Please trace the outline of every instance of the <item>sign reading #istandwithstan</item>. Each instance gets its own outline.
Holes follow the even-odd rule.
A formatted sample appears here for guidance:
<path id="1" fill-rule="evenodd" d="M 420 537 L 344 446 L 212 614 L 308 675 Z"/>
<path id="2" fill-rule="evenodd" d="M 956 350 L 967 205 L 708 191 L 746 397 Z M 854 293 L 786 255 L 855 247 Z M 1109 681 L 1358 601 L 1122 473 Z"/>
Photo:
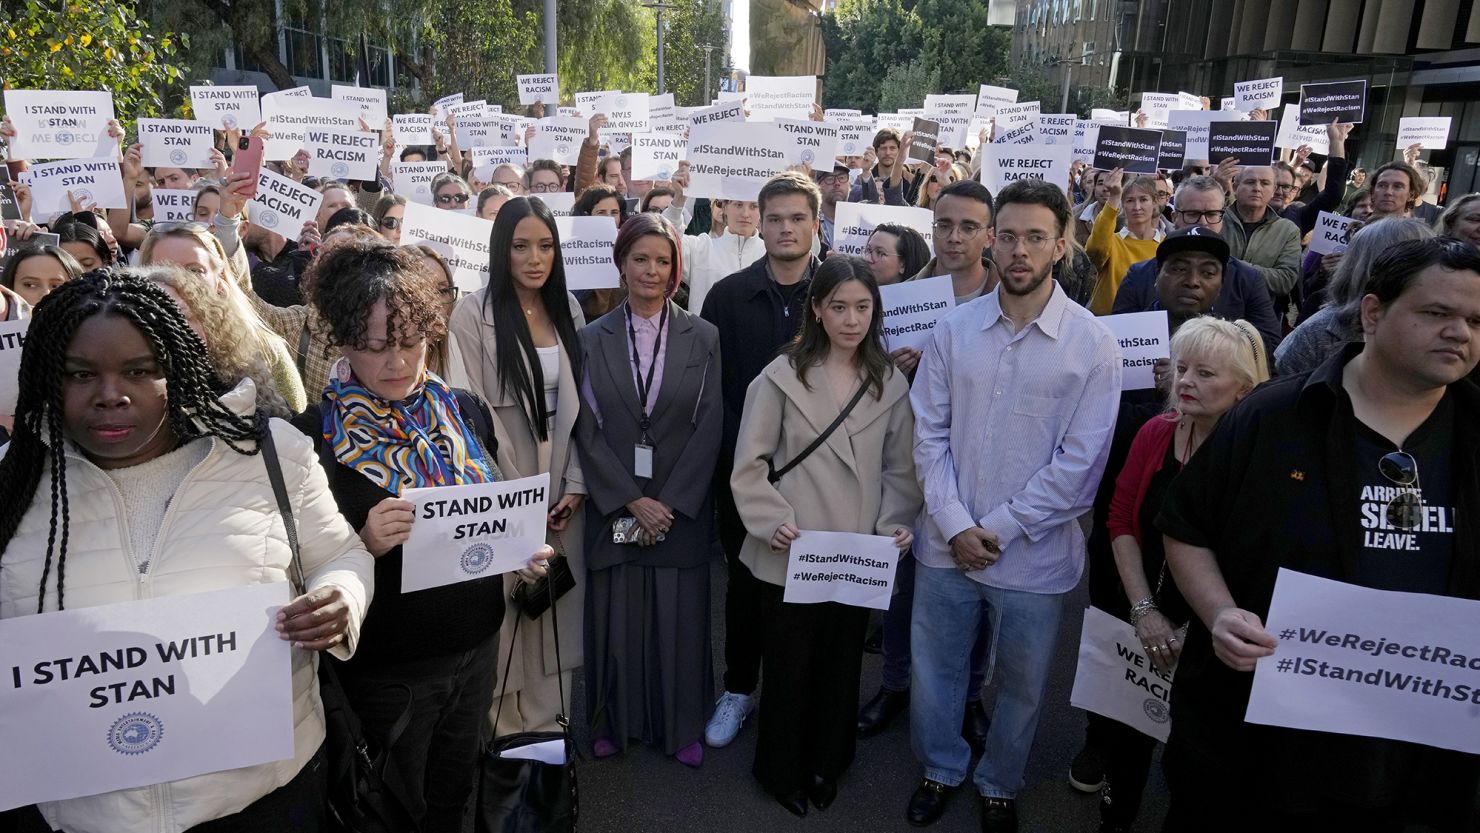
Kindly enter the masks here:
<path id="1" fill-rule="evenodd" d="M 883 310 L 881 331 L 886 349 L 891 352 L 902 347 L 923 350 L 928 343 L 936 324 L 955 307 L 955 299 L 952 278 L 948 275 L 912 280 L 879 287 Z"/>
<path id="2" fill-rule="evenodd" d="M 446 211 L 416 202 L 408 202 L 405 207 L 402 236 L 402 244 L 425 243 L 442 255 L 452 271 L 454 283 L 463 291 L 474 292 L 486 285 L 489 278 L 489 246 L 493 224 L 490 220 L 453 211 Z"/>
<path id="3" fill-rule="evenodd" d="M 309 175 L 342 180 L 372 181 L 376 179 L 380 153 L 380 141 L 377 133 L 311 129 L 306 134 L 310 156 Z"/>
<path id="4" fill-rule="evenodd" d="M 18 398 L 19 388 L 18 376 L 21 356 L 29 324 L 29 318 L 20 320 L 0 322 L 0 415 L 10 416 L 14 414 Z M 0 230 L 0 237 L 4 236 L 3 230 Z"/>
<path id="5" fill-rule="evenodd" d="M 802 530 L 799 537 L 791 543 L 783 601 L 790 603 L 811 603 L 832 602 L 881 610 L 888 610 L 899 553 L 892 537 L 810 530 Z"/>
<path id="6" fill-rule="evenodd" d="M 1016 104 L 1020 94 L 1018 90 L 990 85 L 982 84 L 979 89 L 976 111 L 977 114 L 988 118 L 994 117 L 998 107 Z"/>
<path id="7" fill-rule="evenodd" d="M 170 222 L 190 222 L 194 220 L 194 203 L 197 192 L 192 189 L 169 189 L 155 188 L 150 190 L 154 213 L 153 218 L 155 223 Z"/>
<path id="8" fill-rule="evenodd" d="M 1249 112 L 1255 109 L 1270 109 L 1280 105 L 1283 92 L 1283 77 L 1279 77 L 1235 83 L 1234 109 L 1245 112 Z"/>
<path id="9" fill-rule="evenodd" d="M 360 106 L 353 102 L 303 96 L 275 96 L 263 99 L 263 115 L 272 137 L 264 141 L 264 159 L 279 161 L 288 160 L 308 146 L 307 132 L 311 129 L 348 131 L 360 131 Z"/>
<path id="10" fill-rule="evenodd" d="M 1321 255 L 1343 252 L 1349 247 L 1352 226 L 1356 221 L 1352 218 L 1321 211 L 1309 242 L 1309 251 Z"/>
<path id="11" fill-rule="evenodd" d="M 297 240 L 305 223 L 315 218 L 323 196 L 315 190 L 267 170 L 259 172 L 259 183 L 256 196 L 247 203 L 248 221 L 254 225 L 282 236 L 290 240 Z"/>
<path id="12" fill-rule="evenodd" d="M 807 120 L 778 119 L 774 121 L 793 141 L 789 162 L 794 165 L 808 165 L 812 170 L 832 172 L 837 151 L 838 126 Z"/>
<path id="13" fill-rule="evenodd" d="M 565 271 L 567 290 L 582 290 L 614 288 L 620 286 L 619 273 L 614 262 L 613 251 L 617 233 L 617 226 L 609 217 L 577 216 L 556 216 L 556 224 L 560 237 L 560 250 Z"/>
<path id="14" fill-rule="evenodd" d="M 669 181 L 679 169 L 679 163 L 686 158 L 686 140 L 681 134 L 669 133 L 636 134 L 632 137 L 631 178 L 637 181 Z"/>
<path id="15" fill-rule="evenodd" d="M 1147 657 L 1133 626 L 1094 607 L 1085 610 L 1078 656 L 1078 664 L 1070 699 L 1071 705 L 1118 721 L 1162 742 L 1167 740 L 1170 729 L 1169 699 L 1172 677 L 1157 670 Z"/>
<path id="16" fill-rule="evenodd" d="M 1174 171 L 1181 169 L 1185 163 L 1187 136 L 1185 131 L 1169 129 L 1163 129 L 1162 138 L 1159 154 L 1160 158 L 1158 164 L 1160 169 Z"/>
<path id="17" fill-rule="evenodd" d="M 124 191 L 117 157 L 90 159 L 72 159 L 33 165 L 20 175 L 20 181 L 30 186 L 32 193 L 33 217 L 45 217 L 72 210 L 68 192 L 84 206 L 91 205 L 101 208 L 128 208 L 131 204 Z"/>
<path id="18" fill-rule="evenodd" d="M 150 785 L 290 758 L 295 754 L 290 645 L 274 631 L 275 613 L 290 597 L 288 584 L 274 583 L 23 616 L 0 621 L 0 745 L 9 750 L 34 750 L 41 754 L 10 754 L 0 759 L 0 810 Z"/>
<path id="19" fill-rule="evenodd" d="M 1281 641 L 1274 654 L 1257 660 L 1245 721 L 1251 723 L 1405 741 L 1473 754 L 1480 753 L 1480 733 L 1474 730 L 1480 693 L 1480 602 L 1467 599 L 1365 588 L 1281 568 L 1277 577 L 1264 629 Z M 1364 524 L 1365 546 L 1402 551 L 1416 534 Z M 1422 530 L 1453 533 L 1453 509 L 1430 505 L 1424 512 Z M 1389 487 L 1367 487 L 1382 494 L 1364 495 L 1363 519 L 1381 518 Z"/>
<path id="20" fill-rule="evenodd" d="M 511 481 L 404 490 L 402 497 L 414 504 L 415 520 L 402 551 L 402 592 L 410 592 L 491 577 L 523 568 L 545 543 L 549 474 L 545 473 Z"/>
<path id="21" fill-rule="evenodd" d="M 911 143 L 908 156 L 910 160 L 934 164 L 935 151 L 938 145 L 941 126 L 936 122 L 916 116 L 913 120 Z"/>
<path id="22" fill-rule="evenodd" d="M 1337 82 L 1301 85 L 1300 114 L 1300 124 L 1328 124 L 1335 120 L 1345 123 L 1357 124 L 1364 120 L 1367 95 L 1367 80 Z"/>
<path id="23" fill-rule="evenodd" d="M 1399 149 L 1403 149 L 1413 144 L 1420 144 L 1424 150 L 1441 150 L 1447 146 L 1452 121 L 1451 117 L 1404 117 L 1399 120 L 1397 140 L 1396 144 Z"/>
<path id="24" fill-rule="evenodd" d="M 721 199 L 755 200 L 766 180 L 786 169 L 793 142 L 787 133 L 774 124 L 717 122 L 693 127 L 690 132 L 687 154 L 690 165 L 690 180 L 685 192 L 691 195 Z"/>
<path id="25" fill-rule="evenodd" d="M 1108 327 L 1117 341 L 1122 355 L 1122 390 L 1131 390 L 1155 388 L 1153 366 L 1157 360 L 1170 358 L 1170 342 L 1168 317 L 1164 310 L 1102 316 L 1099 320 Z"/>
<path id="26" fill-rule="evenodd" d="M 516 76 L 519 92 L 519 103 L 526 106 L 537 103 L 554 104 L 558 105 L 560 100 L 558 74 L 524 74 Z"/>
<path id="27" fill-rule="evenodd" d="M 213 128 L 249 130 L 262 121 L 258 89 L 254 86 L 190 86 L 190 93 L 195 119 L 209 123 Z"/>
<path id="28" fill-rule="evenodd" d="M 878 225 L 888 223 L 898 224 L 917 230 L 924 238 L 927 246 L 933 253 L 933 214 L 932 210 L 911 206 L 896 206 L 854 202 L 838 202 L 836 209 L 834 240 L 834 249 L 837 253 L 863 257 L 868 238 Z"/>
<path id="29" fill-rule="evenodd" d="M 1067 187 L 1070 175 L 1072 147 L 1065 145 L 1042 145 L 1036 143 L 1027 145 L 1019 144 L 993 144 L 988 147 L 988 164 L 984 164 L 981 175 L 984 183 L 993 194 L 999 193 L 1006 185 L 1018 180 L 1031 179 L 1043 180 L 1063 189 Z"/>
<path id="30" fill-rule="evenodd" d="M 1137 173 L 1152 174 L 1156 173 L 1160 158 L 1161 130 L 1152 130 L 1102 125 L 1098 133 L 1093 167 L 1100 170 L 1110 170 L 1120 168 L 1127 173 Z"/>
<path id="31" fill-rule="evenodd" d="M 752 121 L 769 121 L 780 118 L 809 119 L 817 90 L 817 76 L 766 76 L 750 75 L 746 81 L 747 101 Z"/>
<path id="32" fill-rule="evenodd" d="M 21 160 L 94 158 L 112 155 L 117 152 L 118 142 L 108 135 L 108 122 L 114 118 L 112 93 L 104 91 L 61 91 L 8 89 L 3 92 L 6 110 L 17 132 L 10 140 L 10 159 Z"/>
<path id="33" fill-rule="evenodd" d="M 343 85 L 333 84 L 331 88 L 331 97 L 335 100 L 353 102 L 359 106 L 362 118 L 370 125 L 378 129 L 384 124 L 388 114 L 386 89 L 380 88 Z"/>
<path id="34" fill-rule="evenodd" d="M 208 123 L 201 121 L 139 118 L 136 124 L 141 147 L 141 164 L 147 167 L 173 167 L 189 169 L 212 168 L 211 155 L 214 131 Z"/>
<path id="35" fill-rule="evenodd" d="M 1216 165 L 1226 158 L 1232 158 L 1241 166 L 1269 166 L 1273 162 L 1279 125 L 1276 121 L 1214 122 L 1209 125 L 1207 158 L 1210 164 Z"/>

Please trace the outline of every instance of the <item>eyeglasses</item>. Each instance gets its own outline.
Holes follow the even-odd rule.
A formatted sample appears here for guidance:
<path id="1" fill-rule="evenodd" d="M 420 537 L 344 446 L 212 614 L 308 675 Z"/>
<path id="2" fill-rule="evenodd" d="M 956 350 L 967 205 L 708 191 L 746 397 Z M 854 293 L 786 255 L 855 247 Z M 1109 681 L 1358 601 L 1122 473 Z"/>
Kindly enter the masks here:
<path id="1" fill-rule="evenodd" d="M 386 216 L 379 222 L 382 229 L 389 230 L 395 230 L 401 226 L 401 218 Z"/>
<path id="2" fill-rule="evenodd" d="M 1222 210 L 1201 211 L 1187 210 L 1180 210 L 1176 212 L 1184 223 L 1192 225 L 1206 225 L 1221 224 L 1224 215 Z"/>
<path id="3" fill-rule="evenodd" d="M 444 285 L 437 290 L 439 295 L 446 299 L 455 301 L 460 297 L 461 293 L 460 289 L 453 285 Z"/>
<path id="4" fill-rule="evenodd" d="M 463 192 L 437 195 L 436 200 L 438 204 L 445 205 L 449 205 L 455 203 L 462 205 L 466 204 L 470 198 L 470 194 Z"/>
<path id="5" fill-rule="evenodd" d="M 1156 198 L 1163 201 L 1168 200 L 1172 197 L 1172 193 L 1169 191 L 1162 191 L 1158 190 L 1156 193 Z"/>
<path id="6" fill-rule="evenodd" d="M 967 238 L 974 237 L 984 231 L 987 226 L 972 222 L 965 222 L 958 224 L 947 221 L 936 221 L 932 226 L 934 236 L 944 238 L 948 237 L 958 230 Z"/>
<path id="7" fill-rule="evenodd" d="M 555 183 L 539 183 L 530 186 L 530 190 L 534 193 L 555 193 L 561 190 L 559 185 Z"/>
<path id="8" fill-rule="evenodd" d="M 1386 454 L 1378 460 L 1379 472 L 1392 483 L 1405 489 L 1389 501 L 1385 510 L 1386 520 L 1395 528 L 1409 532 L 1421 526 L 1424 514 L 1416 460 L 1407 452 L 1395 451 Z"/>
<path id="9" fill-rule="evenodd" d="M 1280 184 L 1275 187 L 1276 192 L 1286 192 L 1298 190 L 1298 186 L 1294 184 Z"/>
<path id="10" fill-rule="evenodd" d="M 1024 244 L 1029 251 L 1041 251 L 1059 238 L 1036 233 L 1023 236 L 1019 236 L 1009 232 L 1002 232 L 997 234 L 993 244 L 994 248 L 1000 248 L 1006 251 L 1014 251 L 1019 243 Z"/>

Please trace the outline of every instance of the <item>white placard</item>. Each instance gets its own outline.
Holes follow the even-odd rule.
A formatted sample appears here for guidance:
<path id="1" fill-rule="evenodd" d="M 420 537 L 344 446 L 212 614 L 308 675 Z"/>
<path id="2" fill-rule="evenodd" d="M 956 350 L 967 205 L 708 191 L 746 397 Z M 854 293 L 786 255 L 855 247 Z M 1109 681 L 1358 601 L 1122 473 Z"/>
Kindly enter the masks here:
<path id="1" fill-rule="evenodd" d="M 1016 104 L 998 106 L 995 114 L 997 134 L 999 137 L 1005 133 L 1034 123 L 1040 115 L 1040 103 L 1035 101 Z"/>
<path id="2" fill-rule="evenodd" d="M 1440 150 L 1447 147 L 1452 121 L 1451 117 L 1402 117 L 1399 121 L 1398 133 L 1396 145 L 1400 151 L 1414 144 L 1420 144 L 1423 150 Z"/>
<path id="3" fill-rule="evenodd" d="M 828 108 L 824 110 L 824 121 L 839 123 L 863 117 L 862 110 L 847 108 Z"/>
<path id="4" fill-rule="evenodd" d="M 1078 655 L 1078 663 L 1070 699 L 1072 706 L 1111 718 L 1162 742 L 1167 740 L 1170 729 L 1170 695 L 1172 676 L 1158 671 L 1148 658 L 1132 625 L 1091 606 L 1085 610 Z"/>
<path id="5" fill-rule="evenodd" d="M 690 129 L 704 125 L 725 122 L 746 122 L 744 102 L 738 101 L 733 101 L 705 108 L 696 109 L 690 113 L 688 123 Z"/>
<path id="6" fill-rule="evenodd" d="M 21 357 L 29 324 L 29 318 L 17 320 L 0 322 L 0 415 L 13 416 L 17 404 L 19 389 L 18 375 Z"/>
<path id="7" fill-rule="evenodd" d="M 569 191 L 561 191 L 561 192 L 530 194 L 529 197 L 540 199 L 557 219 L 571 216 L 574 208 L 575 194 Z"/>
<path id="8" fill-rule="evenodd" d="M 1165 310 L 1150 311 L 1103 316 L 1098 319 L 1108 327 L 1118 343 L 1122 357 L 1122 390 L 1128 390 L 1155 388 L 1153 365 L 1158 359 L 1170 359 L 1170 341 L 1168 316 Z"/>
<path id="9" fill-rule="evenodd" d="M 139 118 L 137 122 L 137 130 L 141 146 L 141 163 L 146 167 L 173 167 L 185 169 L 203 169 L 212 167 L 211 153 L 214 148 L 213 142 L 214 132 L 209 124 L 203 121 Z"/>
<path id="10" fill-rule="evenodd" d="M 791 545 L 783 600 L 788 603 L 811 603 L 832 602 L 880 610 L 888 610 L 899 552 L 891 537 L 812 530 L 802 530 L 800 535 Z"/>
<path id="11" fill-rule="evenodd" d="M 1100 125 L 1092 121 L 1076 120 L 1072 140 L 1071 161 L 1081 161 L 1089 164 L 1093 163 Z"/>
<path id="12" fill-rule="evenodd" d="M 361 116 L 367 124 L 378 130 L 382 127 L 388 116 L 387 91 L 381 88 L 333 84 L 331 88 L 331 97 L 335 100 L 352 102 L 360 108 Z"/>
<path id="13" fill-rule="evenodd" d="M 556 223 L 560 238 L 560 248 L 565 271 L 567 290 L 581 290 L 615 288 L 619 286 L 619 273 L 613 255 L 613 250 L 618 228 L 612 218 L 588 216 L 556 216 Z"/>
<path id="14" fill-rule="evenodd" d="M 327 130 L 314 128 L 306 132 L 310 160 L 309 175 L 345 180 L 374 181 L 377 177 L 381 148 L 378 134 L 372 132 Z"/>
<path id="15" fill-rule="evenodd" d="M 1184 160 L 1206 160 L 1208 156 L 1208 143 L 1209 125 L 1214 121 L 1241 121 L 1241 114 L 1235 111 L 1178 110 L 1170 112 L 1168 120 L 1168 129 L 1183 131 L 1187 133 Z"/>
<path id="16" fill-rule="evenodd" d="M 116 154 L 119 143 L 108 134 L 108 122 L 114 118 L 112 93 L 104 91 L 67 91 L 6 89 L 3 95 L 7 114 L 14 124 L 16 135 L 10 139 L 9 156 L 11 160 L 72 159 L 99 158 Z"/>
<path id="17" fill-rule="evenodd" d="M 1276 141 L 1276 147 L 1296 150 L 1302 145 L 1309 145 L 1314 153 L 1325 155 L 1329 154 L 1329 133 L 1326 125 L 1304 125 L 1300 123 L 1299 115 L 1300 109 L 1298 104 L 1291 103 L 1284 106 Z"/>
<path id="18" fill-rule="evenodd" d="M 214 128 L 250 130 L 262 121 L 259 100 L 259 90 L 254 86 L 190 86 L 190 93 L 193 113 L 196 119 L 208 123 Z"/>
<path id="19" fill-rule="evenodd" d="M 550 159 L 565 165 L 577 166 L 581 146 L 589 132 L 589 120 L 577 117 L 552 117 L 538 120 L 532 137 L 529 144 L 529 154 L 531 159 Z"/>
<path id="20" fill-rule="evenodd" d="M 687 140 L 680 134 L 672 133 L 649 133 L 632 135 L 631 178 L 636 181 L 662 181 L 671 180 L 674 173 L 679 170 L 678 163 L 686 159 Z"/>
<path id="21" fill-rule="evenodd" d="M 476 178 L 485 183 L 491 183 L 494 170 L 504 165 L 516 165 L 522 170 L 528 165 L 527 149 L 520 147 L 498 146 L 494 147 L 469 148 L 468 156 L 472 159 Z"/>
<path id="22" fill-rule="evenodd" d="M 192 189 L 174 189 L 152 188 L 151 195 L 153 210 L 153 219 L 154 223 L 171 222 L 190 222 L 194 220 L 194 204 L 197 192 Z"/>
<path id="23" fill-rule="evenodd" d="M 129 208 L 133 203 L 125 194 L 117 157 L 90 159 L 70 159 L 33 165 L 19 176 L 19 180 L 32 188 L 32 215 L 38 219 L 71 210 L 68 190 L 85 206 L 91 204 L 101 208 Z"/>
<path id="24" fill-rule="evenodd" d="M 360 106 L 354 102 L 299 96 L 269 96 L 262 99 L 263 115 L 272 138 L 265 140 L 264 158 L 268 160 L 290 160 L 298 151 L 306 149 L 308 144 L 307 133 L 310 129 L 331 130 L 352 132 L 360 130 Z"/>
<path id="25" fill-rule="evenodd" d="M 558 74 L 523 74 L 516 76 L 519 92 L 519 103 L 524 106 L 540 103 L 558 105 L 560 100 Z"/>
<path id="26" fill-rule="evenodd" d="M 682 129 L 686 124 L 678 119 L 673 93 L 667 93 L 662 95 L 652 95 L 648 97 L 648 111 L 649 121 L 652 130 L 667 130 Z M 634 130 L 633 134 L 641 132 Z"/>
<path id="27" fill-rule="evenodd" d="M 1010 145 L 1023 145 L 1037 143 L 1039 134 L 1039 126 L 1037 118 L 1004 133 L 1000 131 L 993 140 L 993 144 Z"/>
<path id="28" fill-rule="evenodd" d="M 872 125 L 866 124 L 840 124 L 838 128 L 837 144 L 836 151 L 839 156 L 863 156 L 871 145 L 872 136 L 874 132 Z"/>
<path id="29" fill-rule="evenodd" d="M 434 119 L 430 114 L 394 114 L 393 119 L 393 129 L 396 143 L 402 147 L 417 145 L 431 145 L 435 143 L 435 138 L 432 131 Z"/>
<path id="30" fill-rule="evenodd" d="M 392 164 L 392 182 L 394 192 L 410 201 L 428 205 L 434 205 L 434 197 L 430 184 L 439 174 L 447 172 L 448 168 L 445 162 L 428 162 L 406 163 L 397 162 Z"/>
<path id="31" fill-rule="evenodd" d="M 651 131 L 652 127 L 649 116 L 649 96 L 645 93 L 633 93 L 615 92 L 606 94 L 588 111 L 594 114 L 598 112 L 608 115 L 608 124 L 599 131 L 600 138 L 606 139 L 614 134 L 627 134 Z"/>
<path id="32" fill-rule="evenodd" d="M 492 577 L 523 568 L 545 544 L 549 482 L 549 473 L 509 481 L 403 490 L 402 497 L 414 504 L 415 520 L 402 550 L 401 592 L 410 592 Z"/>
<path id="33" fill-rule="evenodd" d="M 1152 92 L 1144 92 L 1142 96 L 1141 111 L 1146 115 L 1146 127 L 1158 129 L 1166 128 L 1170 112 L 1180 107 L 1181 102 L 1179 96 L 1175 94 Z"/>
<path id="34" fill-rule="evenodd" d="M 486 115 L 487 105 L 485 100 L 467 101 L 446 107 L 443 117 L 443 123 L 449 115 L 455 119 L 461 117 L 468 117 L 481 118 Z"/>
<path id="35" fill-rule="evenodd" d="M 256 196 L 247 203 L 248 221 L 254 225 L 282 236 L 290 240 L 297 240 L 305 223 L 314 220 L 322 200 L 322 194 L 297 182 L 264 169 L 259 174 L 259 182 Z"/>
<path id="36" fill-rule="evenodd" d="M 995 117 L 996 110 L 1002 106 L 1008 106 L 1016 104 L 1020 94 L 1018 90 L 990 85 L 981 84 L 977 98 L 976 114 L 989 119 Z"/>
<path id="37" fill-rule="evenodd" d="M 888 223 L 901 225 L 919 231 L 924 238 L 928 247 L 933 253 L 933 214 L 932 210 L 911 206 L 896 206 L 868 203 L 838 202 L 836 210 L 834 233 L 834 251 L 845 255 L 863 256 L 868 238 L 878 225 Z"/>
<path id="38" fill-rule="evenodd" d="M 1220 110 L 1225 111 L 1237 111 L 1237 101 L 1235 97 L 1224 97 L 1220 99 Z"/>
<path id="39" fill-rule="evenodd" d="M 926 95 L 925 103 L 926 117 L 940 125 L 938 140 L 939 144 L 954 149 L 962 148 L 966 142 L 966 134 L 976 110 L 977 96 L 969 94 L 961 95 Z"/>
<path id="40" fill-rule="evenodd" d="M 1039 144 L 1048 145 L 1061 145 L 1067 147 L 1071 147 L 1074 141 L 1076 124 L 1080 121 L 1072 114 L 1066 115 L 1040 115 L 1037 121 L 1037 140 Z"/>
<path id="41" fill-rule="evenodd" d="M 463 103 L 465 97 L 463 93 L 455 93 L 436 100 L 430 109 L 430 113 L 436 121 L 440 123 L 445 121 L 447 114 L 447 109 L 451 106 Z"/>
<path id="42" fill-rule="evenodd" d="M 489 280 L 490 244 L 493 221 L 453 211 L 445 211 L 417 202 L 407 202 L 403 219 L 402 244 L 425 243 L 440 253 L 452 270 L 454 283 L 464 291 L 473 292 L 483 288 Z"/>
<path id="43" fill-rule="evenodd" d="M 837 126 L 809 120 L 776 119 L 774 123 L 787 133 L 793 143 L 788 160 L 791 165 L 808 165 L 812 170 L 831 172 L 835 164 L 838 130 Z"/>
<path id="44" fill-rule="evenodd" d="M 817 94 L 817 76 L 764 76 L 750 75 L 747 80 L 746 101 L 752 121 L 770 121 L 781 118 L 806 119 L 810 117 L 811 109 Z"/>
<path id="45" fill-rule="evenodd" d="M 1072 153 L 1072 146 L 1059 144 L 1047 145 L 1036 143 L 1030 144 L 992 144 L 986 151 L 988 158 L 983 165 L 981 173 L 982 181 L 993 194 L 997 194 L 1010 183 L 1022 179 L 1040 179 L 1055 185 L 1062 190 L 1068 188 Z"/>
<path id="46" fill-rule="evenodd" d="M 279 102 L 285 99 L 296 98 L 313 98 L 313 93 L 312 88 L 306 85 L 300 85 L 300 86 L 284 90 L 280 90 L 265 94 L 260 97 L 260 102 L 265 104 L 271 102 Z"/>
<path id="47" fill-rule="evenodd" d="M 1090 116 L 1090 120 L 1106 126 L 1130 126 L 1128 114 L 1105 108 L 1092 108 Z"/>
<path id="48" fill-rule="evenodd" d="M 954 309 L 955 299 L 951 275 L 906 281 L 879 287 L 883 312 L 881 331 L 886 349 L 891 352 L 901 347 L 908 347 L 922 351 L 928 343 L 938 321 Z"/>
<path id="49" fill-rule="evenodd" d="M 1312 233 L 1309 245 L 1309 251 L 1320 254 L 1343 253 L 1350 244 L 1351 226 L 1355 221 L 1351 218 L 1329 212 L 1321 211 Z"/>
<path id="50" fill-rule="evenodd" d="M 0 686 L 0 742 L 5 749 L 38 751 L 33 755 L 7 754 L 0 763 L 0 809 L 139 787 L 292 758 L 294 753 L 292 649 L 275 631 L 275 613 L 290 600 L 289 584 L 273 583 L 22 616 L 0 621 L 0 667 L 6 668 L 5 685 Z"/>
<path id="51" fill-rule="evenodd" d="M 685 192 L 692 196 L 753 201 L 766 181 L 787 168 L 793 142 L 789 134 L 773 123 L 738 123 L 721 122 L 697 126 L 691 129 L 687 154 L 690 165 L 690 183 Z"/>
<path id="52" fill-rule="evenodd" d="M 877 129 L 882 130 L 886 128 L 892 128 L 902 135 L 913 129 L 913 116 L 898 113 L 880 114 L 877 120 Z"/>
<path id="53" fill-rule="evenodd" d="M 1203 107 L 1201 97 L 1193 93 L 1182 91 L 1178 92 L 1179 106 L 1175 109 L 1192 110 L 1199 110 Z"/>
<path id="54" fill-rule="evenodd" d="M 1235 83 L 1234 108 L 1245 113 L 1257 109 L 1271 109 L 1280 105 L 1283 92 L 1283 77 L 1276 77 Z"/>
<path id="55" fill-rule="evenodd" d="M 1480 629 L 1480 602 L 1460 598 L 1366 588 L 1280 568 L 1264 629 L 1281 641 L 1273 655 L 1258 659 L 1245 720 L 1251 723 L 1405 741 L 1473 754 L 1480 753 L 1480 733 L 1473 728 L 1480 701 L 1480 654 L 1472 644 Z M 1427 507 L 1425 528 L 1452 531 L 1454 517 L 1441 507 Z M 1365 536 L 1410 538 L 1413 534 L 1367 530 Z M 1378 516 L 1383 504 L 1367 503 Z"/>
<path id="56" fill-rule="evenodd" d="M 513 143 L 505 139 L 507 132 L 504 128 L 506 122 L 497 117 L 478 115 L 455 116 L 454 131 L 459 148 L 463 153 L 474 148 L 505 146 Z"/>

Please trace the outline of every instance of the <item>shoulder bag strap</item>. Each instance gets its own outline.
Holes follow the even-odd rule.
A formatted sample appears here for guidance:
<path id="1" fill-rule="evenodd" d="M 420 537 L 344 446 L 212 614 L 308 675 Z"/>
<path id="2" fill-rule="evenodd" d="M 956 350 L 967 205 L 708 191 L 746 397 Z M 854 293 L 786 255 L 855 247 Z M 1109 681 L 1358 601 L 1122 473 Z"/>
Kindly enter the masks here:
<path id="1" fill-rule="evenodd" d="M 559 640 L 557 601 L 554 589 L 554 582 L 546 581 L 546 585 L 550 596 L 550 606 L 547 612 L 551 619 L 557 665 L 556 677 L 560 695 L 560 710 L 557 715 L 557 721 L 568 740 L 570 737 L 569 722 L 566 712 L 566 704 L 563 686 L 563 668 Z M 515 615 L 513 628 L 509 636 L 510 652 L 505 664 L 498 695 L 498 704 L 495 711 L 494 730 L 496 732 L 507 688 L 514 652 L 518 650 L 517 635 L 522 615 Z M 563 551 L 563 543 L 557 532 L 556 539 L 559 549 Z"/>
<path id="2" fill-rule="evenodd" d="M 816 439 L 805 448 L 794 458 L 780 469 L 775 469 L 769 460 L 768 465 L 769 471 L 768 480 L 771 484 L 775 484 L 787 473 L 796 467 L 823 444 L 828 438 L 845 420 L 863 397 L 869 386 L 865 381 L 835 419 L 820 433 Z"/>

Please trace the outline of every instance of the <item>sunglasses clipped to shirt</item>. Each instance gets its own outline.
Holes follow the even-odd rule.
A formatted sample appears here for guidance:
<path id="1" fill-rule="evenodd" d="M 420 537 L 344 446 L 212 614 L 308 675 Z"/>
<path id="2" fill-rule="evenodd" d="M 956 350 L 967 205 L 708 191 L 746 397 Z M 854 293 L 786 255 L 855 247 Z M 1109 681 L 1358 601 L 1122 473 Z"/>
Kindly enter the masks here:
<path id="1" fill-rule="evenodd" d="M 1379 471 L 1387 480 L 1404 489 L 1386 504 L 1385 516 L 1390 526 L 1405 531 L 1413 531 L 1422 525 L 1425 513 L 1421 498 L 1421 490 L 1416 460 L 1409 454 L 1400 450 L 1385 454 L 1378 462 Z"/>

